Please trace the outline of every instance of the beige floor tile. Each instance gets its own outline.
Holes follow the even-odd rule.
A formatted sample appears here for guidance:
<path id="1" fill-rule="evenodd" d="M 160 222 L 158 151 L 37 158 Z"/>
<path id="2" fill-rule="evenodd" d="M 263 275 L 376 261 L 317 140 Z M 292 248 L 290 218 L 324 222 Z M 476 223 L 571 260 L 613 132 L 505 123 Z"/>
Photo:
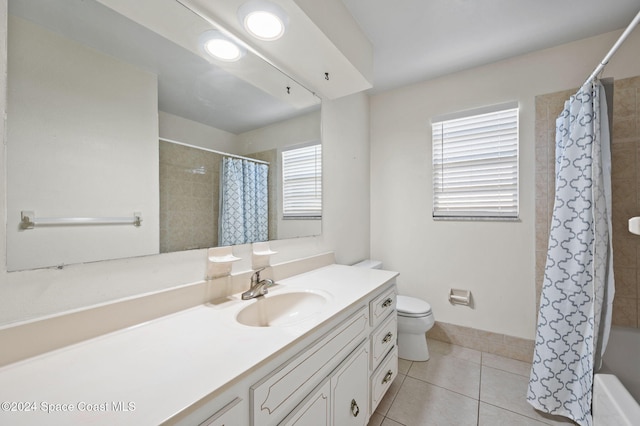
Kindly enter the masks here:
<path id="1" fill-rule="evenodd" d="M 409 371 L 408 376 L 419 379 L 475 399 L 479 399 L 480 383 L 480 372 L 481 366 L 476 363 L 452 356 L 442 355 L 436 352 L 432 353 L 429 361 L 423 362 L 414 362 Z"/>
<path id="2" fill-rule="evenodd" d="M 394 421 L 388 418 L 385 418 L 381 426 L 406 426 Z"/>
<path id="3" fill-rule="evenodd" d="M 407 374 L 411 366 L 412 362 L 412 361 L 399 358 L 398 361 L 398 370 L 399 374 Z"/>
<path id="4" fill-rule="evenodd" d="M 376 408 L 375 412 L 385 416 L 391 406 L 405 379 L 407 375 L 399 374 L 393 382 L 387 391 L 385 395 Z"/>
<path id="5" fill-rule="evenodd" d="M 481 402 L 480 404 L 479 413 L 478 426 L 511 426 L 515 425 L 522 426 L 532 426 L 545 425 L 546 423 L 529 418 L 498 407 Z"/>
<path id="6" fill-rule="evenodd" d="M 531 364 L 498 355 L 486 353 L 482 353 L 482 365 L 505 371 L 527 377 L 529 377 L 531 368 Z"/>
<path id="7" fill-rule="evenodd" d="M 499 407 L 548 424 L 560 424 L 567 423 L 571 424 L 572 422 L 562 417 L 553 416 L 549 416 L 536 410 L 527 402 L 526 398 L 529 380 L 527 377 L 485 366 L 482 366 L 482 374 L 480 396 L 480 401 Z"/>
<path id="8" fill-rule="evenodd" d="M 476 425 L 490 426 L 510 425 L 575 424 L 566 418 L 548 415 L 535 410 L 527 403 L 526 398 L 530 369 L 529 363 L 461 347 L 457 345 L 429 339 L 431 358 L 428 362 L 414 362 L 399 359 L 399 374 L 370 420 L 369 426 Z"/>
<path id="9" fill-rule="evenodd" d="M 369 420 L 367 426 L 381 426 L 383 421 L 385 419 L 383 415 L 376 413 L 374 413 Z"/>
<path id="10" fill-rule="evenodd" d="M 404 381 L 398 394 L 387 414 L 387 418 L 408 426 L 431 425 L 429 426 L 473 425 L 477 425 L 478 401 L 440 387 L 413 378 L 408 376 Z"/>
<path id="11" fill-rule="evenodd" d="M 481 352 L 473 349 L 466 348 L 453 344 L 431 339 L 428 339 L 428 345 L 430 353 L 437 353 L 443 355 L 447 355 L 473 362 L 480 364 L 481 362 Z"/>

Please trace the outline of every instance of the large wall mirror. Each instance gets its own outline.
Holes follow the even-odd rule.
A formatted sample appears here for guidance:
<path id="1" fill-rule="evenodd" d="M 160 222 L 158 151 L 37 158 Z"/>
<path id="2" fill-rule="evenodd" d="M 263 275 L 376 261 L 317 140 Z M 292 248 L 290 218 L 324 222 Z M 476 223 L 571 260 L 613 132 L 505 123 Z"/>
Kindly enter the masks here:
<path id="1" fill-rule="evenodd" d="M 13 271 L 258 241 L 317 235 L 321 232 L 321 202 L 309 201 L 300 204 L 294 199 L 299 190 L 320 193 L 320 101 L 315 95 L 243 47 L 237 61 L 217 60 L 206 52 L 205 43 L 220 30 L 175 0 L 139 0 L 132 2 L 109 0 L 9 0 L 8 38 L 7 199 L 7 265 Z M 283 188 L 283 175 L 292 177 L 293 187 Z M 295 176 L 296 168 L 305 166 L 305 174 Z M 282 166 L 288 152 L 292 164 Z M 289 190 L 292 201 L 282 200 Z M 247 224 L 258 216 L 258 225 Z M 136 214 L 143 219 L 136 227 Z"/>

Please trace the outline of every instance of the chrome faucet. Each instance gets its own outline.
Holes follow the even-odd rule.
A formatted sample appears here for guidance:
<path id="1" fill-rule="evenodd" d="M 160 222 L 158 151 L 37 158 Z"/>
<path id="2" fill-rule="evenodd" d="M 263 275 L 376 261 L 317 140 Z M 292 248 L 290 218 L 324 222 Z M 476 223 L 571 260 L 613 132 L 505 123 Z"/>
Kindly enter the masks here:
<path id="1" fill-rule="evenodd" d="M 261 296 L 262 296 L 268 293 L 268 288 L 274 284 L 274 281 L 270 279 L 260 279 L 260 272 L 267 268 L 261 268 L 253 273 L 251 279 L 251 285 L 249 290 L 245 292 L 241 295 L 242 300 L 247 300 Z"/>

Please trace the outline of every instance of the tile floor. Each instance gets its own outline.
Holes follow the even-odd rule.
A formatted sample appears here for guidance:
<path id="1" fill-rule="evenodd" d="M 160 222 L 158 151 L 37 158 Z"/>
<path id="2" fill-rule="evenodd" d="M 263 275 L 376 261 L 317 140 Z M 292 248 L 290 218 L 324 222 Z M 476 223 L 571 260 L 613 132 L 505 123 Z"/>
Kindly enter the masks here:
<path id="1" fill-rule="evenodd" d="M 530 364 L 515 360 L 434 340 L 429 340 L 430 360 L 426 362 L 415 362 L 399 359 L 399 374 L 371 418 L 368 426 L 429 426 L 433 425 L 454 426 L 478 425 L 483 426 L 515 425 L 574 424 L 566 418 L 550 416 L 536 411 L 526 401 Z"/>

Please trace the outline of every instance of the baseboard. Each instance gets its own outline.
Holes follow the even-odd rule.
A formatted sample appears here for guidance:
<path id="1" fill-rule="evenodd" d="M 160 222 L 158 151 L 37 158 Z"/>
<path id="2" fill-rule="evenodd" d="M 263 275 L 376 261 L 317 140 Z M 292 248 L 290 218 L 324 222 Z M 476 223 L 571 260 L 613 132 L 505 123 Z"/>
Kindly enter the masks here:
<path id="1" fill-rule="evenodd" d="M 533 359 L 534 341 L 507 335 L 456 325 L 440 322 L 436 322 L 433 328 L 427 332 L 427 337 L 431 339 L 437 340 L 509 358 L 530 363 Z"/>

